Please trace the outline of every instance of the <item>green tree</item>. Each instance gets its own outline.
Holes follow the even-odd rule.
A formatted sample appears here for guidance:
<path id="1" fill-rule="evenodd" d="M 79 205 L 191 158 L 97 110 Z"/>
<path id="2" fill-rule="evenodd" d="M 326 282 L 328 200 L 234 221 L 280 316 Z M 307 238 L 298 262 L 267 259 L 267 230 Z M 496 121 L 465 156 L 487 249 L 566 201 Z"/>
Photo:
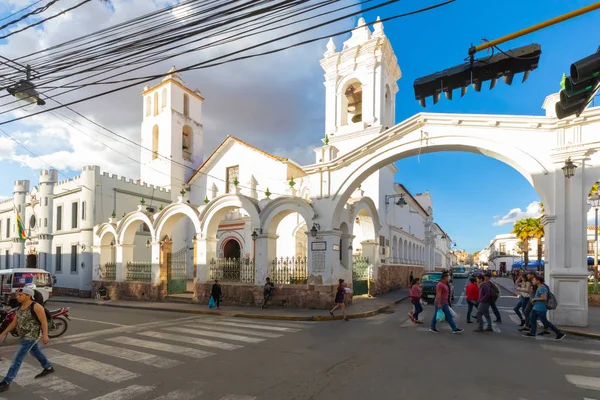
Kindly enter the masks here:
<path id="1" fill-rule="evenodd" d="M 520 241 L 522 242 L 523 246 L 524 261 L 525 269 L 528 265 L 529 261 L 529 246 L 530 242 L 534 237 L 535 225 L 536 224 L 532 222 L 534 218 L 527 218 L 516 221 L 513 227 L 513 232 Z"/>
<path id="2" fill-rule="evenodd" d="M 541 221 L 541 217 L 539 218 L 530 218 L 533 229 L 532 233 L 533 237 L 537 240 L 537 249 L 538 271 L 542 270 L 541 269 L 541 262 L 542 258 L 543 248 L 542 240 L 544 236 L 544 227 Z"/>

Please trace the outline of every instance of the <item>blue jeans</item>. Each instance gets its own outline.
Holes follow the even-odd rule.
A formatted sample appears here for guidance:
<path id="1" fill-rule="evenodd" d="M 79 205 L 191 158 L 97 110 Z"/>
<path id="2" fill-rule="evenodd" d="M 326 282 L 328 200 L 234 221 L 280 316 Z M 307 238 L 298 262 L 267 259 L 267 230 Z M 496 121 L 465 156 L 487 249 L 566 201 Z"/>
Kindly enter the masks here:
<path id="1" fill-rule="evenodd" d="M 548 321 L 547 316 L 547 312 L 545 311 L 532 310 L 530 318 L 530 335 L 536 335 L 537 327 L 537 321 L 539 320 L 544 324 L 545 329 L 549 328 L 554 331 L 559 336 L 562 332 L 555 327 L 552 323 Z"/>
<path id="2" fill-rule="evenodd" d="M 431 329 L 436 329 L 436 324 L 437 322 L 436 318 L 438 310 L 441 309 L 444 313 L 446 319 L 450 326 L 454 332 L 457 328 L 453 320 L 452 316 L 450 312 L 450 309 L 448 304 L 444 304 L 442 307 L 438 307 L 438 306 L 437 302 L 434 302 L 434 311 L 432 320 L 430 326 Z"/>
<path id="3" fill-rule="evenodd" d="M 515 306 L 513 310 L 521 321 L 525 320 L 520 310 L 522 309 L 524 313 L 530 298 L 526 298 L 522 296 L 520 296 L 519 300 Z"/>
<path id="4" fill-rule="evenodd" d="M 413 316 L 415 320 L 418 320 L 418 316 L 423 310 L 423 308 L 420 302 L 420 300 L 412 299 L 411 302 L 413 304 L 414 308 Z"/>
<path id="5" fill-rule="evenodd" d="M 9 383 L 13 381 L 16 377 L 23 361 L 28 352 L 29 353 L 36 358 L 44 369 L 52 368 L 52 365 L 47 359 L 39 347 L 37 341 L 33 340 L 20 339 L 20 346 L 14 356 L 12 364 L 6 376 L 3 381 Z"/>

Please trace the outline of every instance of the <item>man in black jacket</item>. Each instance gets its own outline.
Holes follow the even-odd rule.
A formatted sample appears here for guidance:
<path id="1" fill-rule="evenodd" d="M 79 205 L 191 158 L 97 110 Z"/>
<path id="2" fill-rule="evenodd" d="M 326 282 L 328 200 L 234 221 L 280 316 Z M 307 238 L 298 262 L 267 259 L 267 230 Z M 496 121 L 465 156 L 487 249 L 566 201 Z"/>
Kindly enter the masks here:
<path id="1" fill-rule="evenodd" d="M 220 309 L 220 299 L 222 292 L 221 293 L 221 288 L 219 282 L 215 278 L 215 282 L 212 286 L 211 291 L 211 295 L 213 298 L 216 304 L 217 309 Z"/>

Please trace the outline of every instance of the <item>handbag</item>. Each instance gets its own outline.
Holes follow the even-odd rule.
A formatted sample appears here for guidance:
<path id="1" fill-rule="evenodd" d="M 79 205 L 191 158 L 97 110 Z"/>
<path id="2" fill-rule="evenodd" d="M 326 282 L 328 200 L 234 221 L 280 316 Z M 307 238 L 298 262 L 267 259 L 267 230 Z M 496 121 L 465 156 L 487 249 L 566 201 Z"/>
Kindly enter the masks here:
<path id="1" fill-rule="evenodd" d="M 216 303 L 212 295 L 209 300 L 208 306 L 210 307 L 208 308 L 214 308 L 216 305 Z"/>
<path id="2" fill-rule="evenodd" d="M 436 314 L 436 320 L 437 322 L 441 322 L 445 320 L 445 314 L 442 309 L 438 309 L 437 313 Z"/>

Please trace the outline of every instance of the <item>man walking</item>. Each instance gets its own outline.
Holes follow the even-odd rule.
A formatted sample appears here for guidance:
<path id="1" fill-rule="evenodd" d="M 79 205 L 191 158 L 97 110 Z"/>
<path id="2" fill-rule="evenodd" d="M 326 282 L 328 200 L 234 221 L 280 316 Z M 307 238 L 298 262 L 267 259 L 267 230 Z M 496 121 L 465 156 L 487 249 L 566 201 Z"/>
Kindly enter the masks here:
<path id="1" fill-rule="evenodd" d="M 35 378 L 40 378 L 45 376 L 54 372 L 54 368 L 42 352 L 38 345 L 40 338 L 45 345 L 49 343 L 48 330 L 48 324 L 43 306 L 32 301 L 34 294 L 34 290 L 28 287 L 17 290 L 16 297 L 20 305 L 16 313 L 16 317 L 2 334 L 0 334 L 0 341 L 4 341 L 9 332 L 16 328 L 20 337 L 20 343 L 19 348 L 15 354 L 12 364 L 5 378 L 0 384 L 0 393 L 8 390 L 11 382 L 15 379 L 25 356 L 29 353 L 39 361 L 43 369 Z"/>
<path id="2" fill-rule="evenodd" d="M 211 288 L 211 295 L 213 298 L 217 309 L 220 309 L 220 301 L 222 293 L 221 288 L 221 287 L 218 280 L 216 278 Z"/>
<path id="3" fill-rule="evenodd" d="M 491 332 L 493 331 L 491 318 L 489 312 L 495 293 L 491 286 L 489 273 L 486 273 L 485 277 L 480 275 L 477 277 L 479 285 L 479 303 L 477 315 L 476 317 L 478 325 L 478 328 L 473 331 L 476 332 Z M 483 317 L 485 317 L 488 327 L 484 329 L 483 321 Z"/>
<path id="4" fill-rule="evenodd" d="M 432 320 L 430 326 L 430 332 L 439 333 L 439 331 L 436 327 L 438 310 L 442 310 L 444 314 L 445 318 L 448 322 L 454 334 L 455 333 L 462 333 L 465 329 L 458 328 L 455 324 L 450 310 L 449 303 L 449 274 L 445 272 L 441 274 L 441 278 L 436 287 L 436 296 L 434 302 L 434 311 Z"/>
<path id="5" fill-rule="evenodd" d="M 533 277 L 533 284 L 537 289 L 534 298 L 532 299 L 533 305 L 531 313 L 530 328 L 530 332 L 522 335 L 526 337 L 536 337 L 537 323 L 538 319 L 543 322 L 544 327 L 549 328 L 556 333 L 556 340 L 562 340 L 566 335 L 550 322 L 547 319 L 547 313 L 548 309 L 546 304 L 549 292 L 547 287 L 544 284 L 544 277 Z"/>
<path id="6" fill-rule="evenodd" d="M 520 298 L 515 307 L 514 306 L 514 311 L 521 322 L 519 326 L 523 327 L 526 323 L 525 319 L 521 311 L 522 309 L 524 313 L 530 300 L 531 283 L 526 276 L 521 275 L 516 281 L 516 283 L 518 286 L 516 290 L 520 293 Z"/>

